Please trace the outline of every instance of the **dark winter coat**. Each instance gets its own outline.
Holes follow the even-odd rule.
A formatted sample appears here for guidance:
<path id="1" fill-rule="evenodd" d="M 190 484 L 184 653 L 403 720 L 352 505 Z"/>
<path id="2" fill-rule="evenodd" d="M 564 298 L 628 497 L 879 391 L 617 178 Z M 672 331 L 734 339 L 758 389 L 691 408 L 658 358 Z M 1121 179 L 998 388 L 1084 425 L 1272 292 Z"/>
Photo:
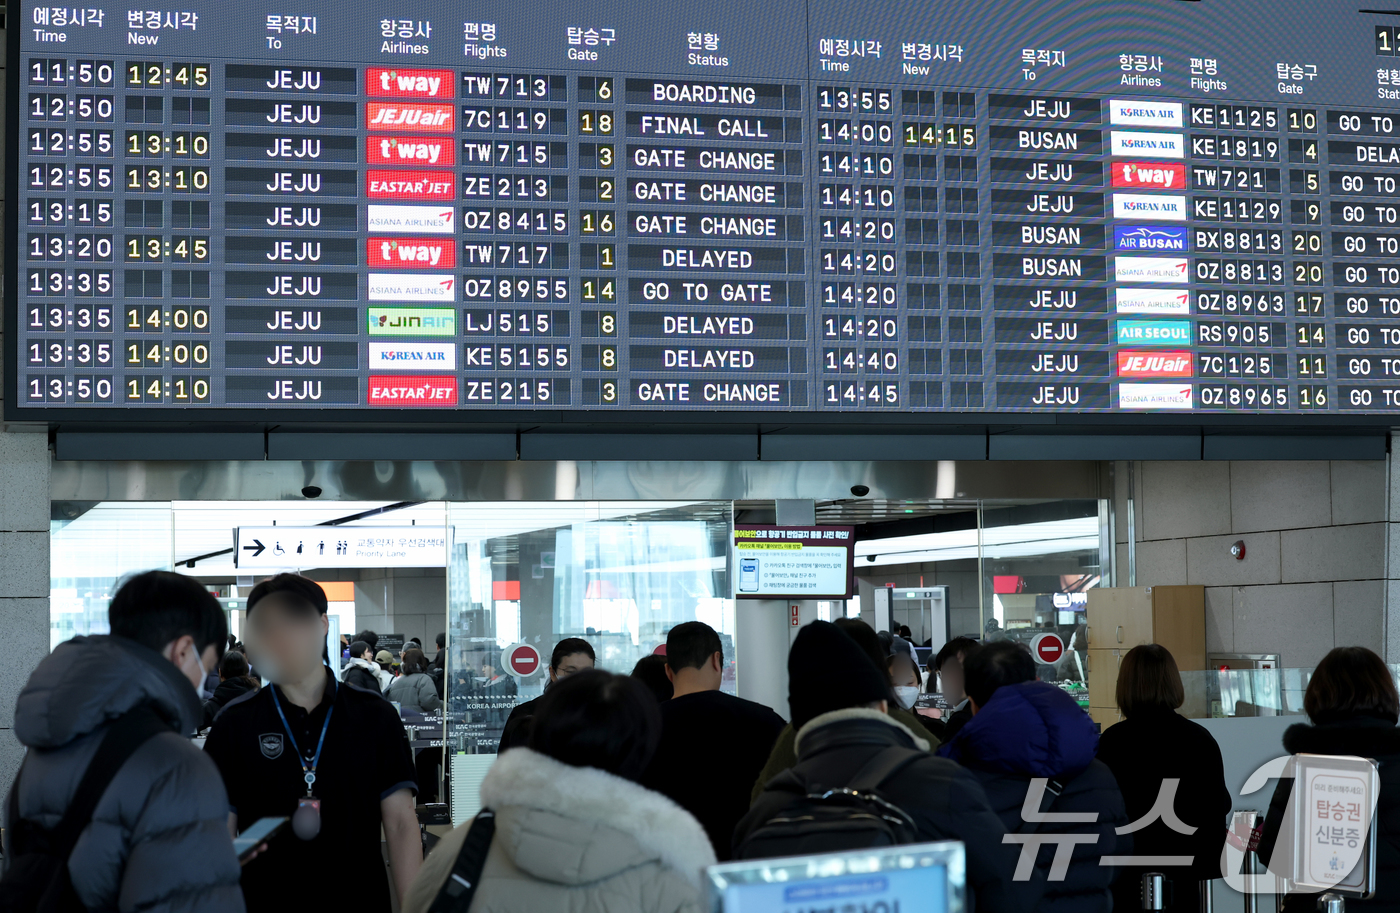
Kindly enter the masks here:
<path id="1" fill-rule="evenodd" d="M 58 824 L 111 722 L 145 703 L 171 724 L 173 730 L 150 738 L 126 761 L 99 802 L 70 859 L 69 871 L 78 896 L 89 910 L 153 913 L 243 913 L 245 906 L 239 884 L 240 869 L 228 829 L 229 802 L 218 769 L 189 738 L 202 718 L 202 707 L 194 687 L 175 665 L 145 646 L 114 636 L 77 637 L 58 646 L 35 670 L 17 698 L 13 732 L 29 750 L 17 784 L 19 815 L 48 829 Z"/>
<path id="2" fill-rule="evenodd" d="M 1001 842 L 1005 832 L 973 775 L 953 763 L 930 754 L 911 763 L 879 789 L 881 796 L 914 818 L 920 841 L 959 840 L 966 843 L 968 910 L 1022 913 L 1033 905 L 1042 883 L 1038 878 L 1019 884 L 1010 879 L 1016 862 L 1016 847 Z M 891 746 L 927 748 L 927 742 L 908 728 L 875 709 L 852 708 L 819 715 L 801 728 L 796 737 L 797 765 L 774 778 L 735 829 L 733 843 L 737 846 L 750 834 L 802 795 L 782 786 L 786 781 L 832 788 L 846 786 L 874 755 Z"/>
<path id="3" fill-rule="evenodd" d="M 1366 715 L 1360 715 L 1347 719 L 1318 725 L 1296 724 L 1285 730 L 1283 748 L 1291 754 L 1357 755 L 1377 761 L 1380 787 L 1372 833 L 1379 833 L 1377 847 L 1377 894 L 1370 901 L 1346 900 L 1347 910 L 1363 910 L 1369 913 L 1400 913 L 1400 731 L 1393 721 Z M 1260 859 L 1269 863 L 1271 869 L 1282 870 L 1272 859 L 1293 784 L 1292 778 L 1280 779 L 1273 795 L 1258 852 Z M 1316 896 L 1290 895 L 1285 904 L 1286 913 L 1316 910 Z"/>
<path id="4" fill-rule="evenodd" d="M 1164 780 L 1175 778 L 1178 782 L 1173 807 L 1177 819 L 1196 831 L 1188 835 L 1173 829 L 1160 819 L 1132 833 L 1134 856 L 1189 856 L 1195 861 L 1190 868 L 1154 866 L 1121 868 L 1114 886 L 1115 909 L 1132 909 L 1140 903 L 1140 878 L 1145 871 L 1162 871 L 1172 882 L 1172 903 L 1169 909 L 1176 913 L 1189 913 L 1199 909 L 1199 881 L 1222 877 L 1220 863 L 1232 798 L 1225 783 L 1222 755 L 1209 731 L 1169 709 L 1155 710 L 1140 711 L 1107 729 L 1100 737 L 1098 758 L 1111 769 L 1122 793 L 1128 818 L 1135 823 L 1147 817 L 1157 801 Z"/>
<path id="5" fill-rule="evenodd" d="M 215 689 L 211 698 L 203 703 L 203 720 L 200 728 L 207 728 L 212 725 L 215 718 L 224 706 L 246 693 L 257 690 L 259 685 L 255 680 L 248 676 L 237 676 L 220 682 Z"/>
<path id="6" fill-rule="evenodd" d="M 1036 835 L 1093 834 L 1096 841 L 1075 844 L 1064 881 L 1047 880 L 1042 901 L 1033 909 L 1047 913 L 1108 913 L 1113 907 L 1111 889 L 1115 868 L 1099 864 L 1102 856 L 1130 854 L 1131 837 L 1115 835 L 1115 828 L 1128 823 L 1122 796 L 1110 769 L 1094 757 L 1099 737 L 1091 720 L 1069 695 L 1050 683 L 1032 682 L 1001 687 L 952 741 L 938 752 L 972 770 L 1007 832 L 1023 828 L 1022 809 L 1033 777 L 1057 780 L 1066 786 L 1057 800 L 1048 789 L 1042 797 L 1041 812 L 1096 814 L 1093 822 L 1073 823 L 1042 822 L 1035 826 Z M 1041 844 L 1036 867 L 1049 874 L 1054 844 Z"/>

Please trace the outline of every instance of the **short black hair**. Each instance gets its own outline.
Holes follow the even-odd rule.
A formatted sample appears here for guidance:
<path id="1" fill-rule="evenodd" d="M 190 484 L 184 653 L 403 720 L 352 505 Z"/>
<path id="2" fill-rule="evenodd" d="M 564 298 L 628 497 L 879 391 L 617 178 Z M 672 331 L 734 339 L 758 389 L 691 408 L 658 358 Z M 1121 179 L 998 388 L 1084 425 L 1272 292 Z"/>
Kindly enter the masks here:
<path id="1" fill-rule="evenodd" d="M 352 658 L 363 659 L 364 653 L 371 649 L 367 642 L 360 640 L 356 640 L 349 645 L 348 650 Z"/>
<path id="2" fill-rule="evenodd" d="M 665 701 L 670 699 L 674 692 L 674 686 L 665 672 L 666 662 L 666 657 L 658 654 L 650 654 L 638 660 L 633 669 L 631 675 L 643 683 L 651 692 L 658 701 Z"/>
<path id="3" fill-rule="evenodd" d="M 877 668 L 888 673 L 887 656 L 874 629 L 859 618 L 837 618 L 832 623 L 851 638 L 862 650 Z M 897 700 L 892 691 L 887 699 L 891 706 L 897 706 Z"/>
<path id="4" fill-rule="evenodd" d="M 599 670 L 587 670 L 558 681 L 545 692 L 535 713 L 528 744 L 529 748 L 572 766 L 596 768 L 633 781 L 640 780 L 654 754 L 660 738 L 661 720 L 657 702 L 644 685 L 636 679 Z"/>
<path id="5" fill-rule="evenodd" d="M 999 687 L 1037 680 L 1035 662 L 1026 646 L 1013 641 L 998 641 L 983 646 L 966 657 L 963 663 L 964 689 L 967 694 L 979 708 L 984 707 Z"/>
<path id="6" fill-rule="evenodd" d="M 318 583 L 300 575 L 289 573 L 282 573 L 258 583 L 249 594 L 245 610 L 249 615 L 258 602 L 272 594 L 282 594 L 287 596 L 294 609 L 304 612 L 310 610 L 324 616 L 328 610 L 328 601 L 325 591 Z"/>
<path id="7" fill-rule="evenodd" d="M 550 670 L 557 670 L 561 662 L 570 655 L 581 653 L 586 654 L 590 660 L 596 662 L 596 656 L 593 648 L 587 641 L 580 638 L 571 637 L 563 639 L 556 644 L 553 650 L 550 661 Z"/>
<path id="8" fill-rule="evenodd" d="M 435 643 L 438 649 L 442 649 L 445 647 L 446 639 L 446 633 L 438 633 L 435 638 Z"/>
<path id="9" fill-rule="evenodd" d="M 1314 670 L 1304 695 L 1304 710 L 1314 724 L 1323 724 L 1359 715 L 1381 718 L 1393 724 L 1400 715 L 1400 702 L 1394 680 L 1384 661 L 1377 654 L 1365 647 L 1336 647 L 1325 655 Z"/>
<path id="10" fill-rule="evenodd" d="M 213 645 L 221 658 L 226 651 L 228 631 L 226 618 L 218 600 L 201 584 L 192 578 L 168 571 L 148 571 L 129 578 L 121 585 L 109 604 L 108 615 L 111 634 L 129 639 L 159 652 L 171 642 L 185 635 L 191 636 L 199 653 Z"/>
<path id="11" fill-rule="evenodd" d="M 982 645 L 977 640 L 964 636 L 959 636 L 951 639 L 940 648 L 930 664 L 929 671 L 935 673 L 939 672 L 948 660 L 956 657 L 959 652 L 963 653 L 965 658 Z"/>
<path id="12" fill-rule="evenodd" d="M 690 621 L 675 626 L 667 633 L 666 656 L 667 663 L 673 671 L 703 667 L 715 653 L 722 653 L 722 645 L 718 634 L 711 626 L 699 621 Z"/>
<path id="13" fill-rule="evenodd" d="M 230 679 L 247 676 L 250 672 L 250 667 L 245 657 L 237 652 L 229 652 L 223 658 L 219 667 L 220 679 Z"/>
<path id="14" fill-rule="evenodd" d="M 354 640 L 358 641 L 362 641 L 369 645 L 370 649 L 377 651 L 379 638 L 376 632 L 369 630 L 365 630 L 355 635 Z"/>
<path id="15" fill-rule="evenodd" d="M 908 625 L 900 625 L 898 631 L 899 636 L 905 639 L 910 639 L 912 636 L 912 632 Z"/>
<path id="16" fill-rule="evenodd" d="M 416 644 L 420 647 L 422 646 L 421 642 L 417 637 L 409 638 L 405 645 L 406 648 L 408 644 Z"/>

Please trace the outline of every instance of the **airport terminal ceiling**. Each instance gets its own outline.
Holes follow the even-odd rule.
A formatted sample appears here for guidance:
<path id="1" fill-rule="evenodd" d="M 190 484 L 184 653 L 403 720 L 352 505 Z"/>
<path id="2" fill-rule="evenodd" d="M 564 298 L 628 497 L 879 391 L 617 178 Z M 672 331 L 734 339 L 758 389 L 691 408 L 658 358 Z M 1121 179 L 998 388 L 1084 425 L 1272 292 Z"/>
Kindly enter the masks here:
<path id="1" fill-rule="evenodd" d="M 515 4 L 407 2 L 388 9 L 153 0 L 137 8 L 89 0 L 78 6 L 20 3 L 10 27 L 6 419 L 64 422 L 434 422 L 608 421 L 608 415 L 711 421 L 966 419 L 971 425 L 1030 416 L 1155 422 L 1385 422 L 1400 409 L 1400 215 L 1400 19 L 1333 0 L 876 3 L 782 0 L 775 4 L 694 3 L 662 13 L 635 0 L 561 6 L 547 16 Z"/>

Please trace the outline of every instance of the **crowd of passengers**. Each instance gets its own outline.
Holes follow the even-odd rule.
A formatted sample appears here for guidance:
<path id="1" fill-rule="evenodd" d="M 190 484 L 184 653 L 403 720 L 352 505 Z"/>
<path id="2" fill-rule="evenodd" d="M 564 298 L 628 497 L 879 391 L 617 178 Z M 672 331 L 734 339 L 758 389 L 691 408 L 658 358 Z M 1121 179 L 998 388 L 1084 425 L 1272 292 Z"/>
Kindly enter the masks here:
<path id="1" fill-rule="evenodd" d="M 289 573 L 262 582 L 248 598 L 243 634 L 249 657 L 229 650 L 223 610 L 199 583 L 169 572 L 149 572 L 128 580 L 109 604 L 110 635 L 74 637 L 43 659 L 17 698 L 13 732 L 28 750 L 5 804 L 0 911 L 38 909 L 45 890 L 90 910 L 221 913 L 335 903 L 363 912 L 465 910 L 450 903 L 468 882 L 471 913 L 701 913 L 708 909 L 702 870 L 713 863 L 946 840 L 964 844 L 968 911 L 1087 913 L 1141 909 L 1142 874 L 1164 873 L 1168 911 L 1199 911 L 1200 882 L 1219 877 L 1231 803 L 1220 750 L 1206 729 L 1180 715 L 1184 688 L 1173 656 L 1159 645 L 1136 646 L 1122 658 L 1115 699 L 1124 719 L 1101 732 L 1068 692 L 1038 678 L 1031 654 L 1015 641 L 955 638 L 931 657 L 926 671 L 950 706 L 936 718 L 912 710 L 922 677 L 909 642 L 850 618 L 801 628 L 788 654 L 788 715 L 724 692 L 726 664 L 719 634 L 701 621 L 671 628 L 664 655 L 647 656 L 628 676 L 596 669 L 594 648 L 576 637 L 555 646 L 543 696 L 516 706 L 505 723 L 499 754 L 479 784 L 481 813 L 443 837 L 426 857 L 415 811 L 418 771 L 372 645 L 357 639 L 343 665 L 326 655 L 327 603 L 320 586 Z M 1328 652 L 1311 677 L 1303 704 L 1310 722 L 1288 727 L 1282 745 L 1288 753 L 1362 755 L 1379 763 L 1377 896 L 1349 907 L 1400 912 L 1400 698 L 1384 661 L 1363 646 Z M 414 650 L 398 695 L 427 709 L 442 706 L 441 664 Z M 1257 840 L 1262 859 L 1288 851 L 1280 833 L 1293 781 L 1281 779 Z M 240 861 L 232 837 L 267 816 L 292 822 Z M 1314 910 L 1313 896 L 1289 895 L 1285 911 Z M 200 701 L 214 668 L 220 683 L 207 704 Z M 188 736 L 209 725 L 202 749 Z"/>

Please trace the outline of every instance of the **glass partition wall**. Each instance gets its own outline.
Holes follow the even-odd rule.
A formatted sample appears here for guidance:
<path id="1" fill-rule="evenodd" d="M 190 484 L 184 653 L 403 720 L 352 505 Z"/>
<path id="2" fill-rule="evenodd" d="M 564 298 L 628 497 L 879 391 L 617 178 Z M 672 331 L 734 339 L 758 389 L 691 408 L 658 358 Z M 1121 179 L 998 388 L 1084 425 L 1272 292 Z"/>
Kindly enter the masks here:
<path id="1" fill-rule="evenodd" d="M 223 601 L 235 636 L 241 628 L 243 600 L 256 581 L 273 570 L 234 566 L 232 531 L 240 527 L 409 527 L 445 529 L 447 546 L 435 567 L 318 566 L 318 558 L 287 556 L 285 566 L 324 583 L 342 635 L 373 628 L 397 651 L 408 638 L 417 638 L 433 656 L 435 635 L 446 634 L 447 665 L 443 714 L 408 721 L 416 749 L 444 760 L 420 763 L 420 776 L 448 786 L 455 822 L 475 814 L 479 784 L 498 751 L 505 721 L 514 705 L 543 694 L 553 645 L 567 636 L 586 639 L 604 669 L 627 674 L 642 657 L 663 650 L 667 631 L 681 621 L 702 620 L 719 631 L 725 655 L 724 690 L 735 692 L 744 670 L 737 665 L 735 612 L 727 564 L 735 506 L 728 500 L 647 501 L 373 502 L 265 501 L 53 502 L 51 530 L 51 642 L 106 630 L 106 604 L 125 575 L 157 567 L 196 576 Z M 948 635 L 1008 637 L 1029 643 L 1045 632 L 1061 637 L 1065 652 L 1041 673 L 1072 691 L 1082 687 L 1083 592 L 1111 579 L 1099 560 L 1105 502 L 1090 500 L 1022 502 L 971 501 L 927 535 L 861 541 L 857 547 L 858 598 L 818 604 L 818 617 L 872 616 L 872 587 L 909 587 L 890 602 L 891 618 L 936 630 L 931 612 L 945 610 Z"/>

